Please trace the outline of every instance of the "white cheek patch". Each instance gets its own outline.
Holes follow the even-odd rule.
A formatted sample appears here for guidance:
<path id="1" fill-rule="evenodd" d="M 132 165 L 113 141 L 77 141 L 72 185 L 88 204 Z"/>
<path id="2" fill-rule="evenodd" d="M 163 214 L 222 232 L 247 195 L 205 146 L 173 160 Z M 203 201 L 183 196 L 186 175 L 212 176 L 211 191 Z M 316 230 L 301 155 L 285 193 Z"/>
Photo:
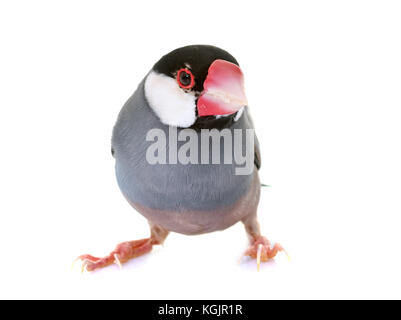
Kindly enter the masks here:
<path id="1" fill-rule="evenodd" d="M 145 82 L 145 95 L 150 106 L 163 123 L 167 125 L 181 127 L 185 128 L 191 126 L 196 120 L 196 96 L 191 92 L 186 92 L 180 88 L 174 79 L 163 74 L 159 74 L 153 71 L 149 73 L 149 74 Z"/>

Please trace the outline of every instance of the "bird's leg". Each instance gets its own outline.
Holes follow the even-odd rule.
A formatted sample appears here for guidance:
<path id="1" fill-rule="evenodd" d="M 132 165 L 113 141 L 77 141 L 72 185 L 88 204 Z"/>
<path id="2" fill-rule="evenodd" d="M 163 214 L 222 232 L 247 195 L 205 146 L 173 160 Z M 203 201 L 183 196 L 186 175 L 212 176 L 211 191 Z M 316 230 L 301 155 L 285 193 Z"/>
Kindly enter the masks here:
<path id="1" fill-rule="evenodd" d="M 259 270 L 261 261 L 264 262 L 274 258 L 278 252 L 285 251 L 281 245 L 277 243 L 272 246 L 268 239 L 261 235 L 260 230 L 259 224 L 257 220 L 256 214 L 246 218 L 241 222 L 243 222 L 248 236 L 250 241 L 250 247 L 245 251 L 244 255 L 249 256 L 252 258 L 257 260 L 257 269 Z"/>
<path id="2" fill-rule="evenodd" d="M 114 250 L 108 255 L 104 257 L 100 258 L 92 256 L 87 254 L 79 256 L 75 261 L 80 260 L 82 261 L 82 270 L 92 271 L 96 269 L 105 267 L 115 263 L 121 268 L 122 264 L 133 258 L 140 256 L 151 251 L 153 246 L 154 245 L 158 245 L 163 243 L 169 232 L 165 229 L 159 226 L 150 223 L 151 231 L 151 237 L 139 240 L 129 241 L 118 244 Z"/>

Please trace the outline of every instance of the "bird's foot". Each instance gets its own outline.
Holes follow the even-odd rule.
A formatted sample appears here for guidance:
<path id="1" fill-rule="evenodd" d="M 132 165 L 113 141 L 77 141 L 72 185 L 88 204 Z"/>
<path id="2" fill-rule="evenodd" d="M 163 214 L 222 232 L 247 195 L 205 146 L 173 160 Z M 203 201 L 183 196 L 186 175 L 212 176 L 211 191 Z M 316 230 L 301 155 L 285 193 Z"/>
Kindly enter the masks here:
<path id="1" fill-rule="evenodd" d="M 257 269 L 259 272 L 260 266 L 260 262 L 264 262 L 268 261 L 272 259 L 276 256 L 278 252 L 282 251 L 286 253 L 287 257 L 289 256 L 281 245 L 277 243 L 272 246 L 269 240 L 262 236 L 258 236 L 253 239 L 251 244 L 244 254 L 245 256 L 249 256 L 252 258 L 257 260 Z"/>
<path id="2" fill-rule="evenodd" d="M 96 269 L 105 267 L 115 263 L 121 268 L 122 264 L 133 258 L 140 256 L 151 251 L 153 244 L 159 244 L 150 238 L 144 239 L 124 242 L 117 245 L 114 251 L 113 251 L 108 255 L 102 258 L 95 257 L 87 254 L 79 256 L 74 262 L 74 263 L 79 260 L 82 262 L 81 267 L 81 271 L 93 271 Z"/>

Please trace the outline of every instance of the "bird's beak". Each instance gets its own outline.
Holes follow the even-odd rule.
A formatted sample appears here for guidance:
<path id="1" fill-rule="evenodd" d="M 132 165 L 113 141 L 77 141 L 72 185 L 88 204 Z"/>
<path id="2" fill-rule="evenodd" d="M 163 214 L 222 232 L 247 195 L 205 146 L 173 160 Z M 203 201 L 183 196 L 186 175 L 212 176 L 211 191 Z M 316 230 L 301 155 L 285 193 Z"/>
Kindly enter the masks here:
<path id="1" fill-rule="evenodd" d="M 199 116 L 220 115 L 224 115 L 233 114 L 243 107 L 247 105 L 247 101 L 244 88 L 244 79 L 242 71 L 236 64 L 223 60 L 216 60 L 209 66 L 208 73 L 203 85 L 204 89 L 198 99 L 197 106 Z"/>

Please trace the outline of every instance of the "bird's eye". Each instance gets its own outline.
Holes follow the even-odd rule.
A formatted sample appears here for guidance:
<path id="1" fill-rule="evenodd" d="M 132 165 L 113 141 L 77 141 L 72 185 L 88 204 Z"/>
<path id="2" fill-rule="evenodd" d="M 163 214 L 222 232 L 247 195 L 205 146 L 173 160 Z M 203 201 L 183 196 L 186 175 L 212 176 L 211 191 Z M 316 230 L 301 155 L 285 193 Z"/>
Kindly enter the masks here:
<path id="1" fill-rule="evenodd" d="M 194 86 L 195 82 L 194 77 L 190 70 L 185 68 L 181 69 L 177 72 L 177 81 L 180 87 L 184 89 L 190 89 Z"/>

